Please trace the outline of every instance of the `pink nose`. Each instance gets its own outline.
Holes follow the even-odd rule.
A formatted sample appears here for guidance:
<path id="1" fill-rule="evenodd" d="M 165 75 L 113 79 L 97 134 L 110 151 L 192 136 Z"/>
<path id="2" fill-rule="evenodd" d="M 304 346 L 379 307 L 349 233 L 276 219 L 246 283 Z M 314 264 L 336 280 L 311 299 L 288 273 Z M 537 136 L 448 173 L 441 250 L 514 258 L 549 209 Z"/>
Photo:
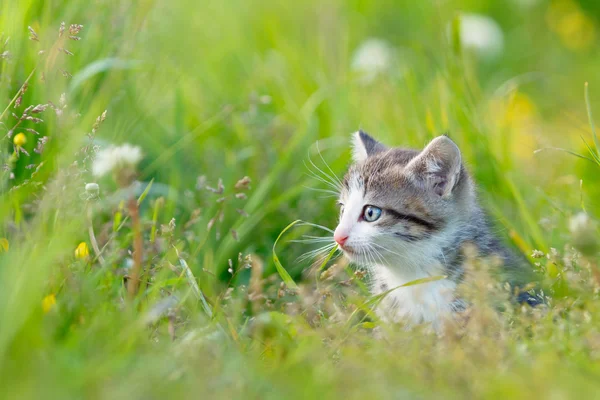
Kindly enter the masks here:
<path id="1" fill-rule="evenodd" d="M 348 239 L 348 235 L 337 230 L 336 230 L 334 234 L 334 239 L 338 244 L 339 246 L 343 246 Z"/>

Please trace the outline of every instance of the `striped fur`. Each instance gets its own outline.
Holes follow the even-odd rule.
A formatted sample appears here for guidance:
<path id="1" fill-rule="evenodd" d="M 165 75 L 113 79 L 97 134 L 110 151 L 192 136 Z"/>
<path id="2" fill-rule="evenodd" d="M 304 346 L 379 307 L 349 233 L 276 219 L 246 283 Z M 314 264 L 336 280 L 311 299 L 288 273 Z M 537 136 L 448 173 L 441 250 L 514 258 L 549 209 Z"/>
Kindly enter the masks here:
<path id="1" fill-rule="evenodd" d="M 383 319 L 411 324 L 427 322 L 439 329 L 443 320 L 461 308 L 462 300 L 456 298 L 455 289 L 464 274 L 462 248 L 467 243 L 474 244 L 482 256 L 498 255 L 509 270 L 518 264 L 509 252 L 491 232 L 486 218 L 478 203 L 474 183 L 463 165 L 460 150 L 447 136 L 435 138 L 423 151 L 399 148 L 388 148 L 360 130 L 354 135 L 353 146 L 354 161 L 344 178 L 340 201 L 343 207 L 336 233 L 348 238 L 342 248 L 346 256 L 355 263 L 368 268 L 372 275 L 372 294 L 379 294 L 414 280 L 433 276 L 446 275 L 445 279 L 391 291 L 377 310 Z M 366 222 L 361 216 L 366 205 L 376 206 L 382 210 L 381 218 L 373 222 Z"/>

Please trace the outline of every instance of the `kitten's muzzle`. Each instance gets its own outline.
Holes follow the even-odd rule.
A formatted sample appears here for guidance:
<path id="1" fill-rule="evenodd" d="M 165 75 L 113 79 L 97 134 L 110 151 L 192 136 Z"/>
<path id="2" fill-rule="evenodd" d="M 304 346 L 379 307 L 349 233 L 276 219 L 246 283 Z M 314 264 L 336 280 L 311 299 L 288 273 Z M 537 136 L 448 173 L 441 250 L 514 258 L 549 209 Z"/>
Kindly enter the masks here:
<path id="1" fill-rule="evenodd" d="M 345 232 L 340 232 L 337 228 L 334 234 L 334 240 L 342 249 L 349 237 Z"/>

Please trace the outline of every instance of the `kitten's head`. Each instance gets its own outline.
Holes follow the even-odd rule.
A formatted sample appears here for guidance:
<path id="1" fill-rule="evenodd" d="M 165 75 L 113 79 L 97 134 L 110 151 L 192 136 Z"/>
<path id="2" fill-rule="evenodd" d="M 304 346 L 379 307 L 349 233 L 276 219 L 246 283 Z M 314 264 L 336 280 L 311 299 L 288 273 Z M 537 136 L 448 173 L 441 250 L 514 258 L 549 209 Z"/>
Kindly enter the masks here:
<path id="1" fill-rule="evenodd" d="M 412 253 L 428 248 L 425 244 L 438 239 L 447 232 L 447 227 L 464 217 L 474 199 L 472 184 L 462 165 L 460 150 L 452 140 L 445 136 L 437 137 L 421 151 L 399 148 L 388 148 L 360 130 L 353 137 L 353 163 L 345 176 L 339 202 L 341 208 L 339 224 L 335 231 L 334 238 L 349 259 L 362 264 L 389 264 L 401 257 L 410 257 Z"/>

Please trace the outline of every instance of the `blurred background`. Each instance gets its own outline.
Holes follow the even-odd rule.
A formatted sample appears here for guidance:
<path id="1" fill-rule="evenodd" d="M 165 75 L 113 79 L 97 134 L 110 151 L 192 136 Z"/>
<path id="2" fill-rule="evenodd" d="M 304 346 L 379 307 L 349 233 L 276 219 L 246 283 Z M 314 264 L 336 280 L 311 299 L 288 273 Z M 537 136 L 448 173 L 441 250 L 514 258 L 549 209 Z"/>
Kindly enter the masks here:
<path id="1" fill-rule="evenodd" d="M 131 262 L 131 234 L 128 233 L 112 241 L 124 213 L 120 185 L 109 176 L 94 177 L 86 146 L 138 145 L 143 155 L 136 176 L 142 183 L 135 190 L 138 197 L 153 182 L 140 205 L 145 241 L 153 243 L 157 229 L 183 254 L 209 297 L 229 285 L 248 284 L 250 270 L 231 276 L 228 260 L 249 254 L 264 265 L 265 277 L 275 272 L 272 249 L 280 231 L 297 218 L 334 229 L 338 215 L 334 197 L 310 189 L 330 189 L 313 175 L 319 170 L 342 177 L 350 160 L 349 135 L 361 128 L 390 146 L 423 147 L 431 138 L 447 132 L 462 149 L 465 161 L 479 184 L 480 195 L 498 232 L 506 241 L 529 256 L 533 249 L 564 248 L 568 234 L 568 218 L 584 208 L 591 216 L 599 211 L 598 165 L 562 150 L 586 155 L 593 142 L 583 86 L 588 83 L 590 112 L 600 115 L 600 2 L 594 0 L 306 0 L 301 2 L 223 0 L 0 0 L 0 131 L 9 138 L 2 146 L 3 168 L 0 235 L 15 250 L 0 258 L 0 267 L 5 267 L 0 285 L 0 324 L 12 327 L 0 335 L 0 355 L 21 334 L 50 283 L 53 292 L 71 279 L 62 266 L 80 242 L 89 240 L 82 197 L 85 183 L 98 183 L 100 203 L 93 219 L 100 245 L 111 242 L 107 258 L 117 276 Z M 315 247 L 290 241 L 301 234 L 327 235 L 326 231 L 290 231 L 279 245 L 278 258 L 294 279 L 301 280 L 306 265 L 297 258 Z M 24 82 L 29 82 L 20 107 L 50 102 L 43 124 L 24 120 L 19 152 L 10 130 L 18 119 L 15 101 Z M 118 293 L 120 282 L 99 273 L 87 285 L 82 283 L 75 293 Z M 251 181 L 245 194 L 224 201 L 218 193 L 222 184 L 226 194 L 246 175 Z M 102 306 L 92 296 L 71 310 L 70 318 L 59 331 L 65 336 L 83 304 L 91 310 Z M 73 36 L 69 24 L 80 24 L 84 27 Z M 61 22 L 66 22 L 66 33 L 59 37 Z M 172 243 L 168 236 L 171 229 L 178 234 Z M 54 211 L 53 206 L 64 205 L 65 212 Z M 151 249 L 159 255 L 161 242 Z M 106 109 L 105 120 L 94 126 Z"/>

